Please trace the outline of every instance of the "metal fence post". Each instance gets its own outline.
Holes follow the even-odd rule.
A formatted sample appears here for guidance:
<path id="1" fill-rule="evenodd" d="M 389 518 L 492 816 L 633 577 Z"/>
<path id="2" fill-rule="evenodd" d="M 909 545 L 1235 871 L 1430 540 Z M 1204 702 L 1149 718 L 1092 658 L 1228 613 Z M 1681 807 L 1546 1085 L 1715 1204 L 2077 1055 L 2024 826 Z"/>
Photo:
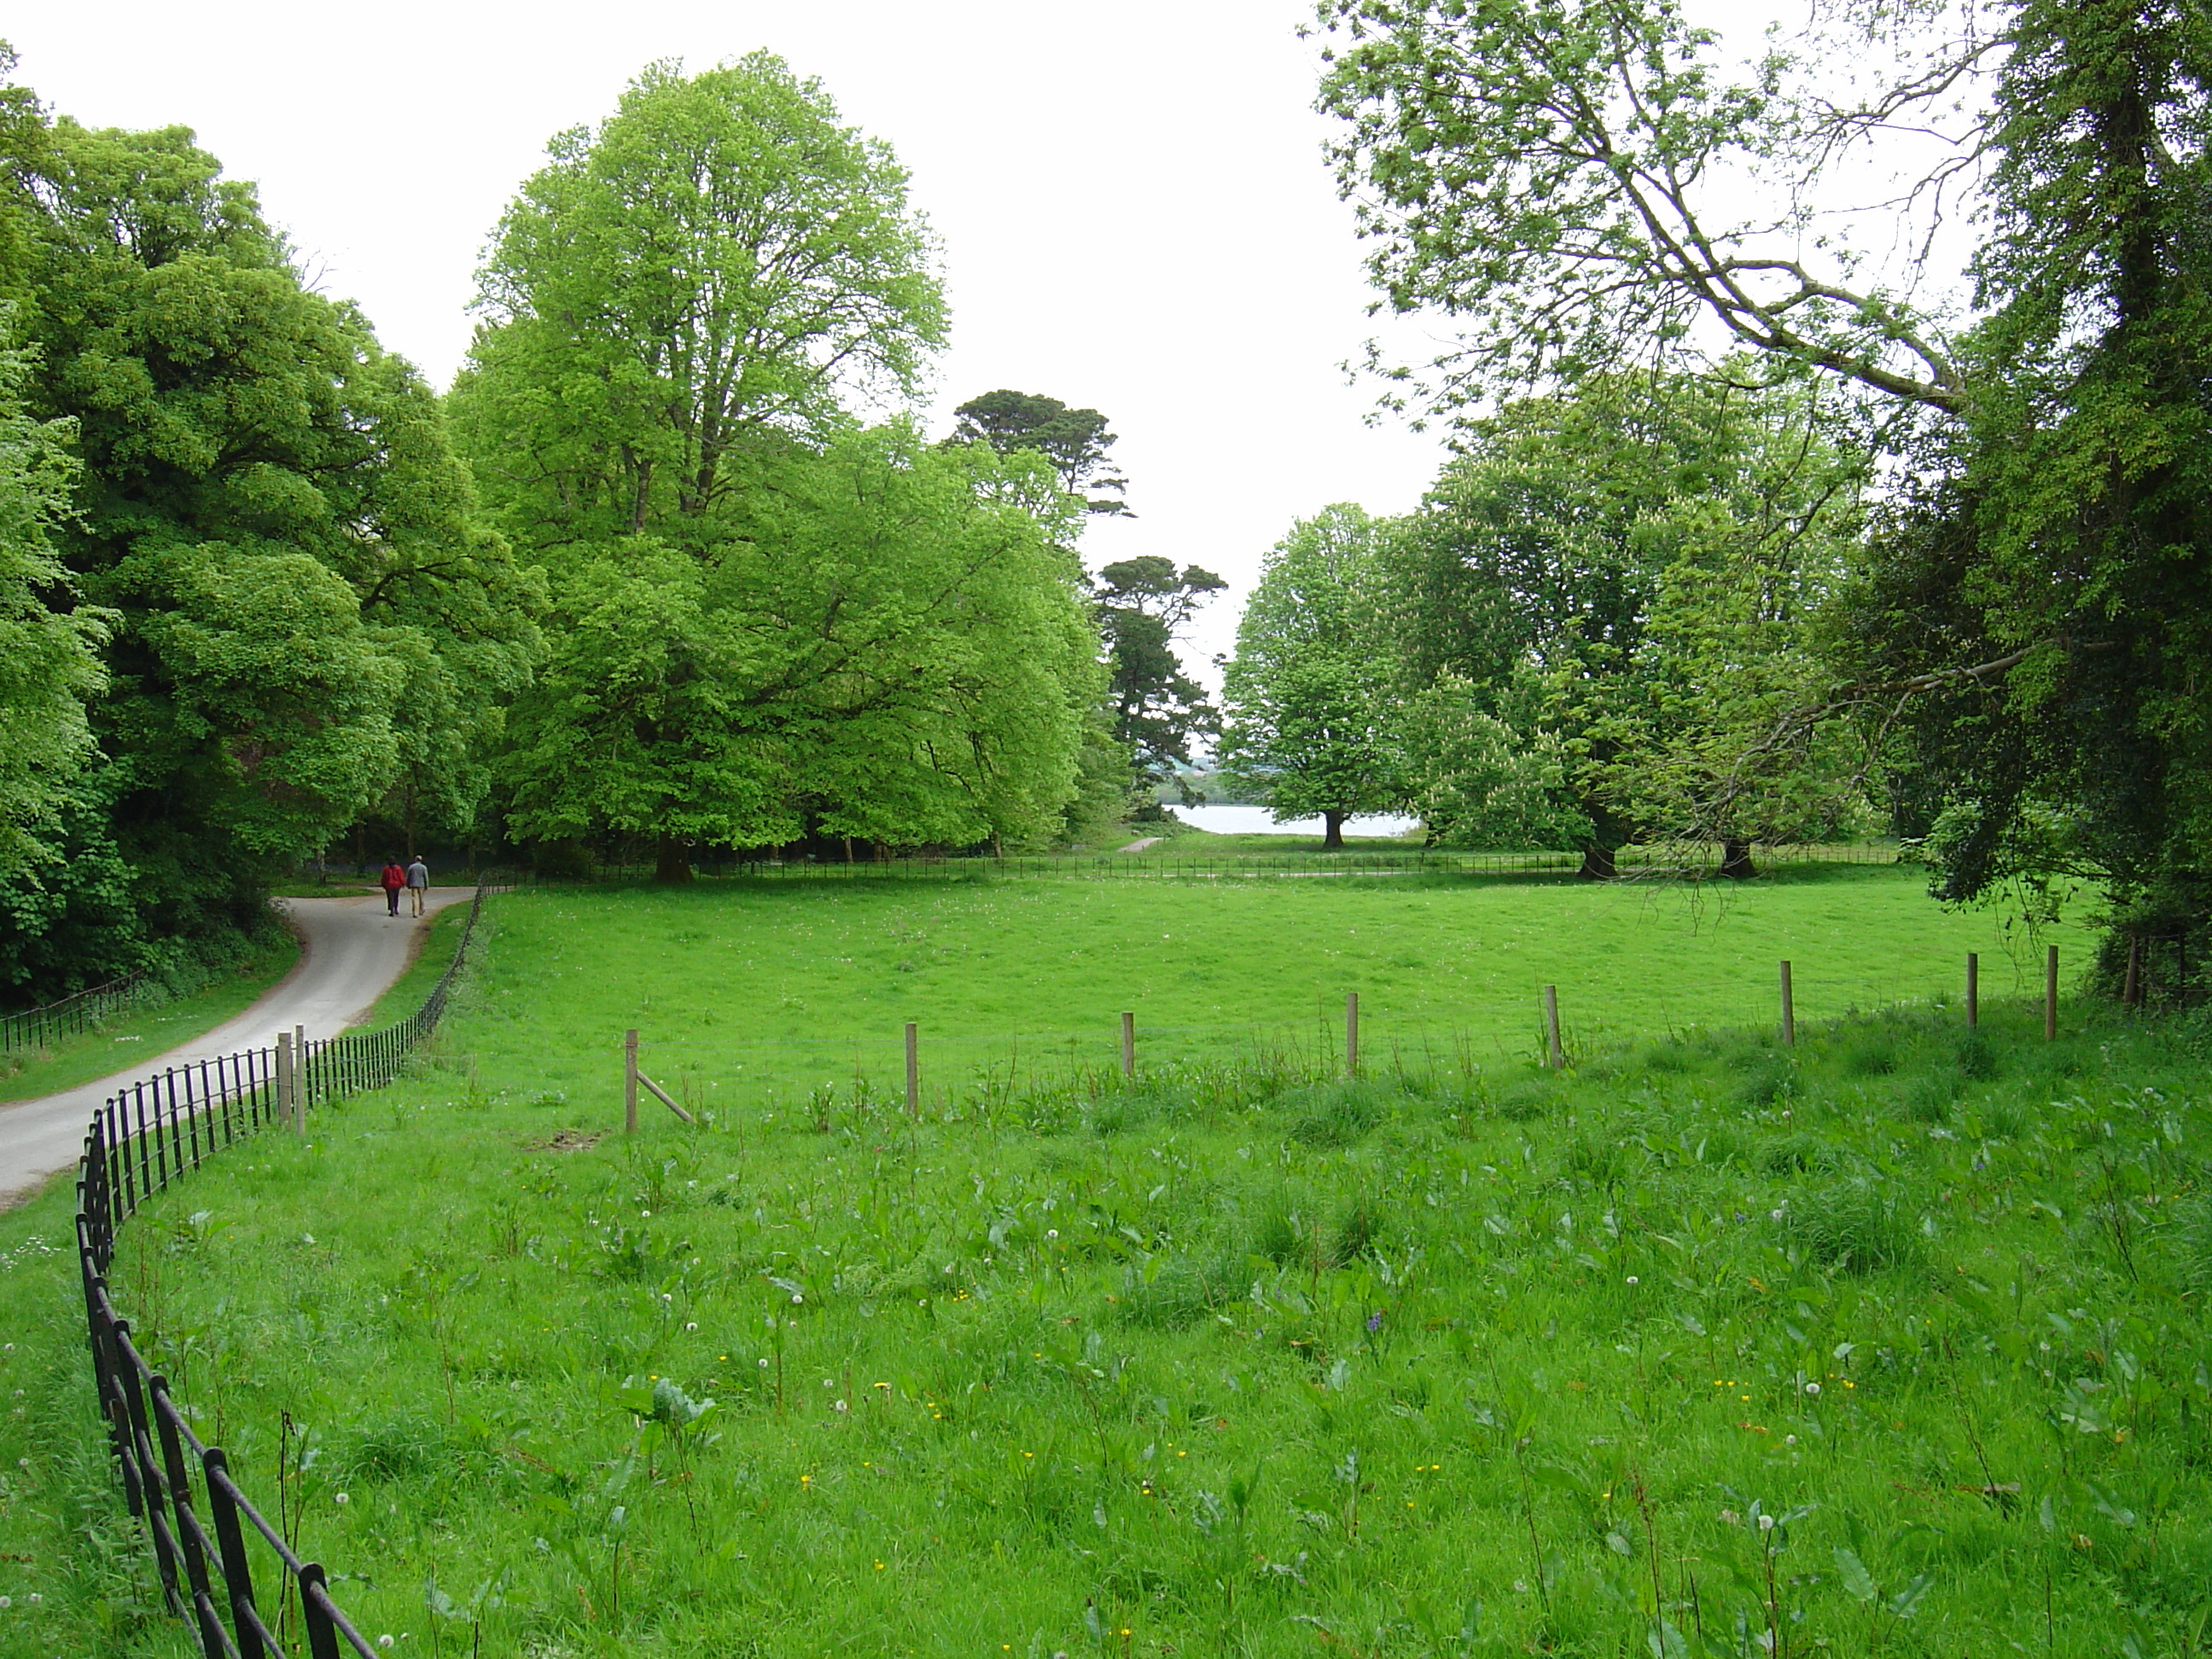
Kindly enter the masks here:
<path id="1" fill-rule="evenodd" d="M 265 1651 L 251 1613 L 255 1605 L 251 1571 L 235 1503 L 231 1496 L 225 1453 L 210 1447 L 203 1455 L 204 1477 L 216 1536 L 240 1659 L 264 1659 Z"/>

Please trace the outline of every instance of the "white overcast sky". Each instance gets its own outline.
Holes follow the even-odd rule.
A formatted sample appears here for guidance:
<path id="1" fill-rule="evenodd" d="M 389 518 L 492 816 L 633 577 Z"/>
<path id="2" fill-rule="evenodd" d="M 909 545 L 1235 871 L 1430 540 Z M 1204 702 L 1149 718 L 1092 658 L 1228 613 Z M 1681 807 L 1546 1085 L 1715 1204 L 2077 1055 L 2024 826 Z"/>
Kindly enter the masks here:
<path id="1" fill-rule="evenodd" d="M 1308 0 L 1128 0 L 1107 7 L 1056 0 L 752 0 L 373 5 L 79 0 L 23 9 L 0 27 L 22 56 L 18 75 L 52 106 L 94 125 L 190 125 L 233 175 L 251 179 L 327 293 L 359 300 L 383 338 L 443 386 L 465 351 L 474 263 L 496 217 L 556 131 L 602 119 L 641 64 L 674 57 L 697 69 L 764 46 L 823 82 L 848 121 L 893 144 L 942 240 L 954 322 L 928 416 L 940 432 L 958 401 L 1001 386 L 1101 409 L 1112 422 L 1135 520 L 1094 521 L 1085 550 L 1091 564 L 1150 552 L 1212 568 L 1233 583 L 1195 630 L 1199 657 L 1231 648 L 1237 613 L 1265 551 L 1297 518 L 1342 500 L 1384 514 L 1411 508 L 1442 459 L 1437 439 L 1367 419 L 1374 392 L 1340 370 L 1373 331 L 1348 207 L 1338 201 L 1320 152 L 1328 124 L 1311 110 L 1318 48 L 1297 36 Z M 1777 0 L 1703 0 L 1696 9 L 1753 38 Z"/>
<path id="2" fill-rule="evenodd" d="M 1000 386 L 1048 394 L 1109 416 L 1136 520 L 1093 523 L 1085 545 L 1091 564 L 1149 552 L 1211 568 L 1234 583 L 1195 635 L 1202 655 L 1231 648 L 1237 610 L 1265 551 L 1297 517 L 1345 499 L 1384 513 L 1413 506 L 1441 456 L 1436 439 L 1363 421 L 1373 395 L 1340 372 L 1371 331 L 1348 207 L 1338 203 L 1320 149 L 1327 124 L 1311 111 L 1316 52 L 1295 34 L 1305 0 L 1127 0 L 1109 8 L 1036 0 L 589 4 L 149 4 L 84 0 L 21 10 L 0 27 L 22 56 L 18 75 L 51 106 L 92 125 L 190 125 L 232 175 L 252 179 L 328 293 L 359 300 L 385 341 L 445 385 L 466 349 L 473 270 L 489 228 L 556 131 L 603 118 L 641 64 L 670 56 L 698 68 L 764 46 L 823 82 L 848 122 L 892 143 L 942 241 L 954 323 L 929 418 L 938 431 L 965 398 Z"/>

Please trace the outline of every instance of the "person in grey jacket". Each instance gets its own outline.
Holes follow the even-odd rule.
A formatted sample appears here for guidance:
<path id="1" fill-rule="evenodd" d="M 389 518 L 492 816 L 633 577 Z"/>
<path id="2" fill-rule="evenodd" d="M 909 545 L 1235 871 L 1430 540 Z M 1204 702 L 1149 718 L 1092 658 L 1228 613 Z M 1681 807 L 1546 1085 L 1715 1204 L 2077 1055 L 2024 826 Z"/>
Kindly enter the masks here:
<path id="1" fill-rule="evenodd" d="M 421 917 L 424 913 L 425 897 L 430 878 L 426 866 L 418 854 L 406 867 L 405 876 L 413 917 Z"/>

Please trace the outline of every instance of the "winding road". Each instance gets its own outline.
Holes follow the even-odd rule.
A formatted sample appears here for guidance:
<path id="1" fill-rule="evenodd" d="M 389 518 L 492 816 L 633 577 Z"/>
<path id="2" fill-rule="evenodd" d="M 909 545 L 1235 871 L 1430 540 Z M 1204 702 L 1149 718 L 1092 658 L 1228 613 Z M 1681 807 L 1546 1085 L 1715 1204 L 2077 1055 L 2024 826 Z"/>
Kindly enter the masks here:
<path id="1" fill-rule="evenodd" d="M 0 1209 L 28 1198 L 50 1177 L 76 1164 L 92 1111 L 112 1094 L 167 1066 L 273 1043 L 277 1033 L 304 1025 L 311 1039 L 330 1037 L 363 1018 L 378 997 L 403 973 L 420 946 L 428 922 L 388 916 L 380 893 L 351 897 L 277 900 L 303 941 L 302 956 L 287 976 L 234 1018 L 163 1054 L 136 1057 L 128 1069 L 70 1090 L 0 1107 Z M 432 888 L 427 903 L 431 913 L 471 898 L 473 888 Z"/>

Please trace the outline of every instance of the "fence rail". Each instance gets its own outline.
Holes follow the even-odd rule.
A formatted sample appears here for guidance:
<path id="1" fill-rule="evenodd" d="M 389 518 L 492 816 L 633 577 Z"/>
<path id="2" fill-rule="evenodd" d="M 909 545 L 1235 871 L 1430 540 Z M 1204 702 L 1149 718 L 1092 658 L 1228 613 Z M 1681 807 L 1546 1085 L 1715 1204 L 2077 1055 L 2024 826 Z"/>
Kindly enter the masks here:
<path id="1" fill-rule="evenodd" d="M 489 872 L 479 883 L 453 960 L 416 1013 L 388 1029 L 304 1044 L 296 1056 L 288 1042 L 168 1069 L 114 1095 L 93 1114 L 79 1167 L 76 1231 L 96 1393 L 131 1514 L 146 1530 L 167 1607 L 192 1626 L 206 1659 L 339 1659 L 349 1650 L 360 1659 L 380 1659 L 330 1595 L 323 1566 L 303 1559 L 251 1501 L 230 1474 L 222 1450 L 200 1442 L 111 1301 L 106 1279 L 119 1227 L 139 1206 L 224 1147 L 279 1122 L 303 1128 L 307 1107 L 388 1084 L 436 1029 L 465 960 L 486 895 L 505 884 Z M 266 1612 L 255 1590 L 255 1553 L 281 1584 L 275 1607 L 298 1606 L 304 1648 L 286 1642 L 287 1617 Z"/>
<path id="2" fill-rule="evenodd" d="M 43 1006 L 0 1017 L 0 1054 L 41 1048 L 56 1036 L 76 1034 L 93 1028 L 145 997 L 152 984 L 143 972 L 136 972 L 83 990 Z"/>

